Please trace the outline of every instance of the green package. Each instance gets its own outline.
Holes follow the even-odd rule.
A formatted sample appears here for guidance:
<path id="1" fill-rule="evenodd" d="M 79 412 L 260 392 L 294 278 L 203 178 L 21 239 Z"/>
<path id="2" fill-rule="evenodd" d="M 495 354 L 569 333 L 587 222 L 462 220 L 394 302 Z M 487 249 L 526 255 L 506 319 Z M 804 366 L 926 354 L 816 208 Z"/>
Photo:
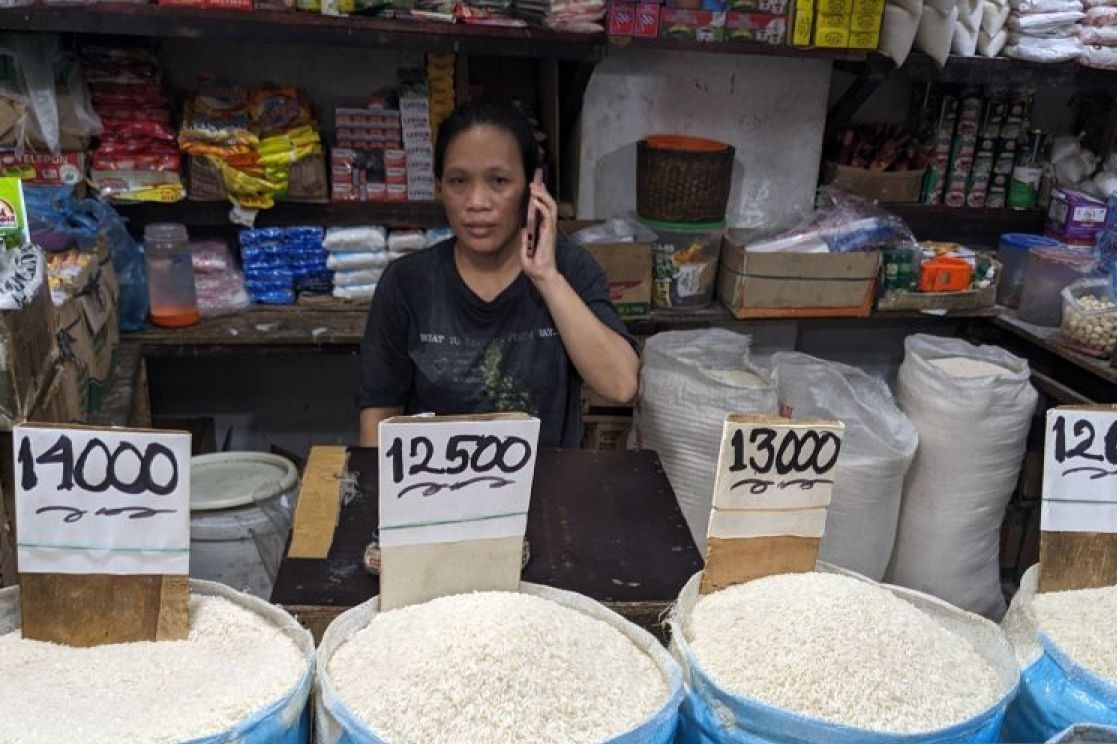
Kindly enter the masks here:
<path id="1" fill-rule="evenodd" d="M 21 179 L 14 177 L 0 177 L 0 233 L 5 248 L 18 248 L 30 242 L 27 214 L 24 200 Z"/>

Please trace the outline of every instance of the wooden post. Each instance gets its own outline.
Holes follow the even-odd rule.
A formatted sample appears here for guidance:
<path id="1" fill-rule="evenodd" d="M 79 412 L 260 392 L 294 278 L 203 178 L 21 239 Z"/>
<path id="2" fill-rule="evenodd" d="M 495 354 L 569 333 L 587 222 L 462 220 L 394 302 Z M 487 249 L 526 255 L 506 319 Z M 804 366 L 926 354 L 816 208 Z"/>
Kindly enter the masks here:
<path id="1" fill-rule="evenodd" d="M 1039 589 L 1041 593 L 1117 585 L 1117 406 L 1063 406 L 1048 410 L 1044 460 L 1043 501 L 1041 516 L 1040 559 L 1041 564 Z"/>
<path id="2" fill-rule="evenodd" d="M 812 571 L 815 566 L 833 486 L 832 473 L 839 457 L 844 425 L 835 421 L 796 421 L 757 414 L 732 414 L 725 421 L 715 481 L 712 510 L 708 530 L 707 556 L 700 587 L 702 595 L 768 575 Z"/>

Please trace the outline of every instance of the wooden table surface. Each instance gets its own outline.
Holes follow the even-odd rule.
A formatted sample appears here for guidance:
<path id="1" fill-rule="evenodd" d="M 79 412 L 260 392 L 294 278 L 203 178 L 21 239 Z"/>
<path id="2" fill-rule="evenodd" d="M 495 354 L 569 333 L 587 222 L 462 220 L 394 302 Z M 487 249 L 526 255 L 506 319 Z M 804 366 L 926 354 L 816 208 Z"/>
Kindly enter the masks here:
<path id="1" fill-rule="evenodd" d="M 602 601 L 638 622 L 652 623 L 669 603 L 673 602 L 684 583 L 702 566 L 702 560 L 657 457 L 653 452 L 620 452 L 548 449 L 539 451 L 527 532 L 531 558 L 522 575 L 525 580 L 577 592 Z M 316 633 L 335 615 L 376 595 L 379 581 L 363 568 L 363 553 L 377 531 L 377 450 L 350 449 L 347 470 L 356 476 L 358 495 L 343 501 L 329 555 L 324 559 L 283 559 L 271 599 L 295 612 Z"/>

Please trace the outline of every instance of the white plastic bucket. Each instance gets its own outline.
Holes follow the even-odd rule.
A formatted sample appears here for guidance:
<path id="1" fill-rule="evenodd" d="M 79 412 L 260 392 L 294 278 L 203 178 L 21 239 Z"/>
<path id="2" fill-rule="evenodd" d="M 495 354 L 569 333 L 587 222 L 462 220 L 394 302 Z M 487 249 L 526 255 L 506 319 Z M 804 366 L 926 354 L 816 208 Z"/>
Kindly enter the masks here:
<path id="1" fill-rule="evenodd" d="M 195 578 L 219 582 L 264 599 L 269 599 L 291 526 L 292 513 L 298 485 L 297 470 L 291 462 L 277 455 L 257 452 L 229 452 L 196 456 L 191 461 L 191 536 L 190 575 Z"/>

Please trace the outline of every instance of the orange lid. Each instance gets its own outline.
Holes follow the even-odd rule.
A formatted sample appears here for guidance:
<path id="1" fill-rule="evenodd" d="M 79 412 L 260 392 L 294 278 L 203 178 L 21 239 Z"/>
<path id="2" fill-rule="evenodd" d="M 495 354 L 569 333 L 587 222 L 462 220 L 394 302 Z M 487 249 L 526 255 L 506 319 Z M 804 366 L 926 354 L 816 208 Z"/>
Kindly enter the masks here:
<path id="1" fill-rule="evenodd" d="M 697 152 L 716 152 L 728 149 L 730 145 L 709 139 L 680 135 L 650 135 L 645 140 L 648 146 L 657 149 Z"/>

